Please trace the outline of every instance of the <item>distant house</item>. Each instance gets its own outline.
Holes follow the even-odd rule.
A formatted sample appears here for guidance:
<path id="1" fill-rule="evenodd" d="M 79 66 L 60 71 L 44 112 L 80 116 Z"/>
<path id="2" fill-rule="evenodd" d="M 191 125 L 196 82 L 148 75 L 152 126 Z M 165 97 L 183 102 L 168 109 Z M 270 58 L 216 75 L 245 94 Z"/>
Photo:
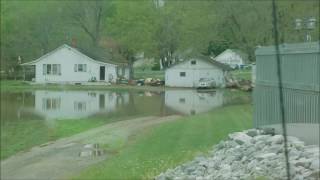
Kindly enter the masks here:
<path id="1" fill-rule="evenodd" d="M 214 58 L 214 60 L 219 62 L 225 64 L 229 65 L 231 68 L 240 68 L 244 65 L 249 63 L 247 54 L 239 50 L 235 49 L 228 49 L 226 50 Z"/>
<path id="2" fill-rule="evenodd" d="M 208 57 L 204 56 L 198 56 L 193 58 L 189 58 L 186 60 L 173 65 L 165 71 L 165 85 L 172 87 L 197 87 L 198 83 L 201 78 L 206 78 L 213 79 L 217 86 L 225 86 L 225 75 L 229 69 L 231 68 L 223 64 L 212 60 Z"/>
<path id="3" fill-rule="evenodd" d="M 56 49 L 33 61 L 22 64 L 20 65 L 25 66 L 34 66 L 35 72 L 34 79 L 36 83 L 80 83 L 92 81 L 115 82 L 117 77 L 122 77 L 129 78 L 129 70 L 125 63 L 116 63 L 109 60 L 108 58 L 88 53 L 84 54 L 78 49 L 69 46 L 65 44 Z M 85 54 L 90 54 L 90 58 L 88 55 Z"/>

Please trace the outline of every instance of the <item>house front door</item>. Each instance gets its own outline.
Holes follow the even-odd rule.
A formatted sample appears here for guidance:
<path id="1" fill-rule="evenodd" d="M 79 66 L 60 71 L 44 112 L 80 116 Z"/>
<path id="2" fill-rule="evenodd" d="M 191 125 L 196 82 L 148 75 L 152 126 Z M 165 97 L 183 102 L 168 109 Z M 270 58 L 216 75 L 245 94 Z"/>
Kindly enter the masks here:
<path id="1" fill-rule="evenodd" d="M 105 80 L 105 66 L 100 66 L 100 80 Z"/>

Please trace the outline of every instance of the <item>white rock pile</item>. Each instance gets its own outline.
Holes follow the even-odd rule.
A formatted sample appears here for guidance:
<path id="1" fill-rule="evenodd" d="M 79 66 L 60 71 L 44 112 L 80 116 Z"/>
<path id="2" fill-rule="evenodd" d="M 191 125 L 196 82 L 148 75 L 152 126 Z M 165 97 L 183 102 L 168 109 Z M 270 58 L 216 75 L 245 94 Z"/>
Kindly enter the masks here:
<path id="1" fill-rule="evenodd" d="M 155 178 L 157 180 L 236 180 L 241 179 L 245 180 L 256 179 L 268 179 L 272 180 L 281 179 L 287 179 L 286 174 L 286 166 L 284 152 L 284 139 L 282 135 L 275 135 L 269 134 L 265 131 L 252 129 L 247 131 L 230 134 L 228 140 L 221 142 L 213 147 L 213 149 L 207 156 L 197 157 L 192 161 L 162 173 Z M 297 138 L 289 136 L 288 139 L 288 148 L 290 164 L 290 172 L 292 180 L 315 180 L 320 179 L 319 162 L 319 147 L 316 145 L 309 145 L 307 146 Z"/>

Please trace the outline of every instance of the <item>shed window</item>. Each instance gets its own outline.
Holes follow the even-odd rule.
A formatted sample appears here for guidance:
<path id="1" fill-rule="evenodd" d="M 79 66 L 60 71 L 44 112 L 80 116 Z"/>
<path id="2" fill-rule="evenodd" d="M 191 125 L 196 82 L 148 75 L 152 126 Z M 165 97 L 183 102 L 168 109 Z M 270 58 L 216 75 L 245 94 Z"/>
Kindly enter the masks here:
<path id="1" fill-rule="evenodd" d="M 180 72 L 180 77 L 185 77 L 186 76 L 186 72 Z"/>
<path id="2" fill-rule="evenodd" d="M 180 98 L 179 101 L 181 104 L 185 104 L 186 101 L 185 98 Z"/>
<path id="3" fill-rule="evenodd" d="M 74 67 L 74 71 L 77 72 L 87 72 L 87 65 L 85 64 L 75 64 Z"/>
<path id="4" fill-rule="evenodd" d="M 59 64 L 43 64 L 43 75 L 61 75 L 61 65 Z"/>
<path id="5" fill-rule="evenodd" d="M 194 59 L 192 62 L 191 60 L 191 65 L 196 65 L 196 61 Z"/>

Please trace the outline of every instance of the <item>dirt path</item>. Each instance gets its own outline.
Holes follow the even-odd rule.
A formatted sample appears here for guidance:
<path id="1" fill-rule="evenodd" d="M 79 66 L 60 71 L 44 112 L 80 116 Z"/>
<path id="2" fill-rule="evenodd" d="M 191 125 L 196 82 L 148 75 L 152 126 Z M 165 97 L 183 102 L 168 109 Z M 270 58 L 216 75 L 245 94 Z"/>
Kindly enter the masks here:
<path id="1" fill-rule="evenodd" d="M 90 147 L 94 144 L 98 144 L 107 147 L 116 147 L 124 145 L 128 142 L 128 138 L 149 126 L 177 119 L 179 116 L 156 117 L 150 116 L 152 117 L 146 117 L 112 123 L 66 138 L 44 144 L 33 148 L 27 152 L 19 153 L 1 162 L 1 179 L 5 180 L 18 179 L 42 179 L 40 180 L 49 179 L 66 179 L 71 176 L 78 174 L 82 170 L 92 165 L 108 158 L 110 154 L 106 153 L 99 156 L 89 155 L 94 152 L 98 152 L 96 148 Z M 79 154 L 83 154 L 80 157 Z"/>

